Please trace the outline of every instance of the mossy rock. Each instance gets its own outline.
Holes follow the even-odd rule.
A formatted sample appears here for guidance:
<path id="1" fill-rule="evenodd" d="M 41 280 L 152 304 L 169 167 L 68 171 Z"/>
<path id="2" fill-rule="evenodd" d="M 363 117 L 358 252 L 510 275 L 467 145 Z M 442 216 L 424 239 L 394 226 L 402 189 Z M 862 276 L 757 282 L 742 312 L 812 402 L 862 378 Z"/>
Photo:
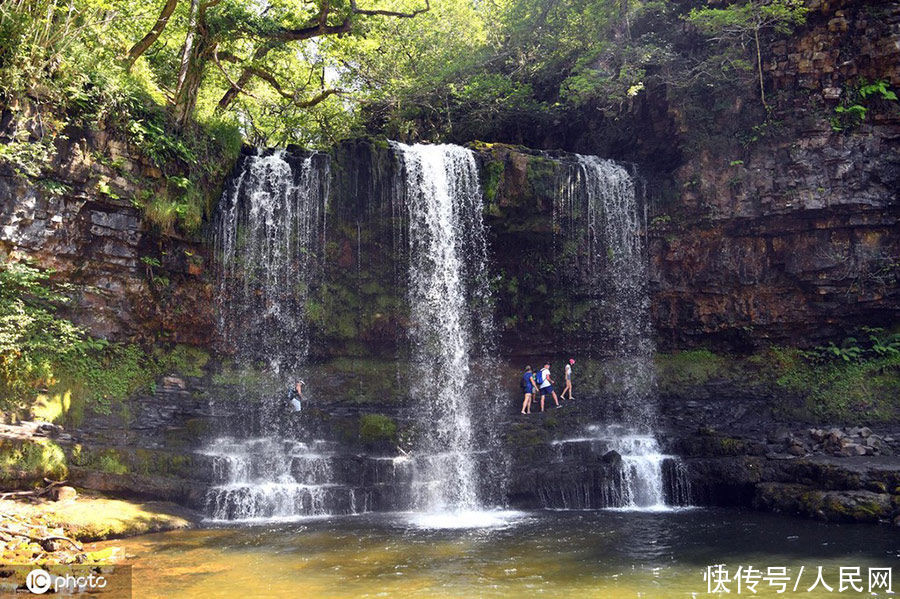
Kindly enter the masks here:
<path id="1" fill-rule="evenodd" d="M 46 478 L 57 480 L 65 479 L 68 474 L 67 458 L 63 449 L 54 442 L 44 439 L 18 440 L 7 439 L 0 441 L 0 483 L 5 488 L 18 488 L 36 483 Z"/>
<path id="2" fill-rule="evenodd" d="M 394 420 L 382 414 L 365 414 L 360 417 L 358 433 L 360 441 L 366 446 L 375 447 L 385 447 L 397 444 L 397 425 Z"/>

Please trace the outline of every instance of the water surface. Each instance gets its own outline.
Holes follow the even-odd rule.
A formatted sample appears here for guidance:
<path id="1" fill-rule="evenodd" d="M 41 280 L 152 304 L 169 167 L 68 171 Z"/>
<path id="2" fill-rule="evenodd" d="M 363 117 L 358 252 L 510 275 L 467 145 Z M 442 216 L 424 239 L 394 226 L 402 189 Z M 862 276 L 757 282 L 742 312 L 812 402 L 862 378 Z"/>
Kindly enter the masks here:
<path id="1" fill-rule="evenodd" d="M 719 509 L 694 509 L 661 513 L 602 511 L 525 513 L 497 520 L 502 524 L 488 529 L 428 529 L 406 514 L 352 516 L 257 527 L 207 529 L 151 535 L 107 544 L 123 547 L 134 567 L 134 596 L 138 598 L 252 598 L 467 597 L 709 597 L 703 575 L 707 565 L 723 563 L 733 572 L 740 565 L 787 567 L 792 577 L 788 592 L 780 595 L 761 582 L 755 597 L 832 597 L 838 595 L 839 567 L 859 566 L 865 580 L 868 567 L 893 567 L 895 576 L 899 575 L 900 537 L 892 527 L 826 524 L 771 515 Z M 816 566 L 824 566 L 825 580 L 835 591 L 805 590 L 814 583 Z M 797 593 L 790 592 L 800 566 L 805 568 Z"/>

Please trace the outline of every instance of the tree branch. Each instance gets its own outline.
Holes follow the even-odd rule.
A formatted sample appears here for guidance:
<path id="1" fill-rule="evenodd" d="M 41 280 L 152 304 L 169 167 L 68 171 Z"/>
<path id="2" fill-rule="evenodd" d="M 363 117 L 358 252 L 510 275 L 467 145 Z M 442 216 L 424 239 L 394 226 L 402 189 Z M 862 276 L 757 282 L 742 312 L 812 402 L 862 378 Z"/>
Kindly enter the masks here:
<path id="1" fill-rule="evenodd" d="M 378 15 L 383 16 L 389 16 L 399 18 L 412 18 L 418 15 L 426 12 L 430 10 L 430 0 L 425 0 L 425 8 L 416 9 L 411 12 L 407 13 L 395 11 L 374 9 L 361 9 L 357 7 L 356 0 L 351 0 L 351 13 L 356 14 L 374 16 Z"/>
<path id="2" fill-rule="evenodd" d="M 178 0 L 166 0 L 158 18 L 154 25 L 148 33 L 129 50 L 126 63 L 126 70 L 130 71 L 136 61 L 159 37 L 166 26 L 171 15 L 174 11 L 178 3 Z"/>
<path id="3" fill-rule="evenodd" d="M 212 52 L 212 57 L 215 64 L 228 82 L 231 88 L 250 97 L 255 98 L 255 96 L 244 89 L 234 81 L 232 79 L 222 65 L 220 61 L 220 57 L 218 51 L 218 47 L 214 45 Z M 232 62 L 239 62 L 239 59 L 235 56 L 229 53 L 226 59 Z M 222 58 L 226 58 L 224 54 Z"/>
<path id="4" fill-rule="evenodd" d="M 251 75 L 255 76 L 267 82 L 280 95 L 284 98 L 290 100 L 296 107 L 303 108 L 307 108 L 320 103 L 332 95 L 338 95 L 344 93 L 343 90 L 333 89 L 328 89 L 307 100 L 298 100 L 298 92 L 292 93 L 285 91 L 275 77 L 270 73 L 256 67 L 248 67 L 245 71 L 249 71 Z"/>

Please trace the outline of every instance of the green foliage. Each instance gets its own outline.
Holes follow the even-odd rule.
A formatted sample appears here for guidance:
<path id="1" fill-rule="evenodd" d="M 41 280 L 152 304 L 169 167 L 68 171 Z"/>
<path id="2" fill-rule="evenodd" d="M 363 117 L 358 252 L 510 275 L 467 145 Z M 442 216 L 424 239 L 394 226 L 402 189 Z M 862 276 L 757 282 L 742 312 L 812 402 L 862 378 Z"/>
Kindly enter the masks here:
<path id="1" fill-rule="evenodd" d="M 0 483 L 15 481 L 27 480 L 38 482 L 45 478 L 57 480 L 64 480 L 68 473 L 65 454 L 60 446 L 48 440 L 20 441 L 5 440 L 0 442 Z"/>
<path id="2" fill-rule="evenodd" d="M 115 449 L 107 449 L 89 450 L 77 444 L 73 449 L 71 456 L 71 463 L 76 466 L 102 472 L 121 475 L 129 472 L 128 466 L 124 464 L 120 455 Z"/>
<path id="3" fill-rule="evenodd" d="M 784 403 L 775 407 L 788 415 L 826 422 L 855 423 L 869 423 L 894 420 L 900 416 L 900 356 L 853 358 L 842 352 L 835 354 L 828 349 L 815 352 L 805 352 L 794 349 L 774 348 L 772 352 L 777 370 L 776 384 L 783 389 L 794 393 L 803 398 L 803 404 L 799 407 Z"/>
<path id="4" fill-rule="evenodd" d="M 696 349 L 670 353 L 661 353 L 656 355 L 655 360 L 657 368 L 659 389 L 664 392 L 680 390 L 693 385 L 703 385 L 714 378 L 730 376 L 737 374 L 732 360 L 707 349 Z"/>
<path id="5" fill-rule="evenodd" d="M 50 282 L 51 273 L 41 271 L 25 263 L 1 262 L 0 267 L 0 408 L 7 412 L 39 407 L 49 419 L 65 419 L 69 413 L 80 415 L 85 407 L 96 413 L 109 413 L 114 403 L 122 401 L 140 389 L 148 389 L 162 372 L 173 370 L 189 376 L 200 376 L 209 356 L 205 352 L 184 346 L 177 346 L 170 352 L 158 351 L 152 356 L 134 344 L 113 343 L 87 335 L 84 330 L 58 314 L 58 309 L 69 301 L 64 293 L 68 287 Z"/>
<path id="6" fill-rule="evenodd" d="M 705 349 L 659 354 L 655 357 L 659 390 L 663 393 L 693 394 L 696 387 L 712 382 L 728 382 L 741 388 L 758 387 L 769 389 L 772 409 L 778 416 L 821 423 L 852 424 L 890 422 L 900 418 L 900 335 L 887 333 L 882 329 L 863 328 L 866 339 L 850 337 L 839 345 L 829 344 L 812 350 L 784 347 L 773 347 L 748 356 L 734 356 L 715 353 Z"/>
<path id="7" fill-rule="evenodd" d="M 146 13 L 145 7 L 130 0 L 74 0 L 62 4 L 54 0 L 18 1 L 0 3 L 0 106 L 13 114 L 12 141 L 0 145 L 0 161 L 10 165 L 19 176 L 40 179 L 51 160 L 55 142 L 70 134 L 67 128 L 94 129 L 101 127 L 125 142 L 170 180 L 164 198 L 154 203 L 138 197 L 133 203 L 147 210 L 146 217 L 168 233 L 176 226 L 188 234 L 195 232 L 219 192 L 218 187 L 240 150 L 241 136 L 233 118 L 206 114 L 202 125 L 178 128 L 164 104 L 166 96 L 145 68 L 127 72 L 120 59 L 127 43 L 143 26 L 134 15 Z M 134 182 L 151 187 L 155 182 L 122 170 L 122 162 L 100 155 L 95 158 Z M 106 180 L 99 181 L 98 192 L 114 200 L 123 194 Z"/>
<path id="8" fill-rule="evenodd" d="M 394 444 L 397 440 L 397 425 L 392 419 L 382 414 L 363 414 L 359 420 L 359 438 L 364 444 L 371 445 L 376 445 L 389 443 Z"/>
<path id="9" fill-rule="evenodd" d="M 853 129 L 861 124 L 866 118 L 871 108 L 877 106 L 876 101 L 883 103 L 898 103 L 898 97 L 895 92 L 891 90 L 887 81 L 881 80 L 871 83 L 862 79 L 855 89 L 848 90 L 842 103 L 834 108 L 835 116 L 830 119 L 831 128 L 836 132 Z"/>
<path id="10" fill-rule="evenodd" d="M 764 28 L 769 27 L 779 34 L 786 34 L 791 32 L 793 28 L 804 23 L 809 10 L 801 0 L 772 0 L 768 1 L 750 0 L 745 2 L 736 2 L 721 8 L 693 8 L 685 19 L 705 33 L 711 35 L 724 35 L 739 39 L 749 37 Z"/>
<path id="11" fill-rule="evenodd" d="M 803 0 L 748 0 L 733 3 L 721 8 L 694 8 L 683 18 L 702 33 L 716 40 L 720 51 L 709 55 L 704 70 L 717 69 L 725 76 L 740 78 L 742 73 L 757 73 L 761 103 L 768 109 L 763 81 L 762 46 L 759 36 L 767 30 L 779 35 L 789 34 L 795 27 L 804 23 L 809 9 L 804 6 Z"/>

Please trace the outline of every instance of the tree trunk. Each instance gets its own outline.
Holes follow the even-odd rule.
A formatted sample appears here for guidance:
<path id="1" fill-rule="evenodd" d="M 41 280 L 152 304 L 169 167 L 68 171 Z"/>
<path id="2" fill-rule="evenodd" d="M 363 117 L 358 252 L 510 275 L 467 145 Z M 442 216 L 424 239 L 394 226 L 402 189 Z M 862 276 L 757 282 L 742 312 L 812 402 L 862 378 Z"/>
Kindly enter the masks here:
<path id="1" fill-rule="evenodd" d="M 759 36 L 759 29 L 758 27 L 754 29 L 754 37 L 756 49 L 757 65 L 761 98 L 762 103 L 765 109 L 768 111 L 768 106 L 766 100 L 764 85 L 763 69 L 761 55 L 761 50 Z"/>
<path id="2" fill-rule="evenodd" d="M 158 38 L 166 26 L 171 15 L 178 4 L 178 0 L 167 0 L 156 22 L 149 32 L 129 50 L 126 65 L 126 70 L 130 71 L 136 61 Z"/>
<path id="3" fill-rule="evenodd" d="M 191 60 L 185 72 L 183 82 L 175 99 L 175 114 L 177 123 L 180 128 L 184 128 L 189 123 L 195 107 L 200 86 L 202 81 L 207 60 L 207 52 L 202 48 L 198 47 L 198 51 Z M 205 46 L 205 39 L 201 45 Z"/>
<path id="4" fill-rule="evenodd" d="M 195 106 L 205 64 L 205 32 L 200 13 L 200 0 L 191 0 L 188 31 L 185 39 L 174 100 L 176 121 L 181 128 L 185 127 L 189 121 Z"/>

